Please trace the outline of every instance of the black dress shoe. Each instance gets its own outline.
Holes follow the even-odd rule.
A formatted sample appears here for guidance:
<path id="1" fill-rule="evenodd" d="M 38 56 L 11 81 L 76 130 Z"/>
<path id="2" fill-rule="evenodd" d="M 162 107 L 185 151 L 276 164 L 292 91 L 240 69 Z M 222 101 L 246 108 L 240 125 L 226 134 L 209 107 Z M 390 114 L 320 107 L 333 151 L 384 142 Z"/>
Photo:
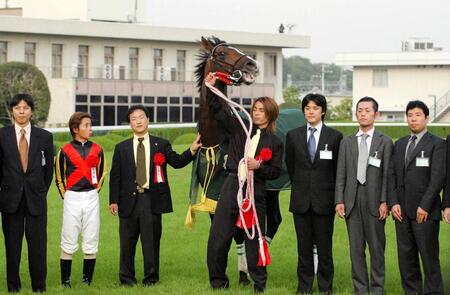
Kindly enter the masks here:
<path id="1" fill-rule="evenodd" d="M 298 287 L 296 294 L 299 295 L 312 295 L 312 290 L 306 290 L 299 288 Z"/>
<path id="2" fill-rule="evenodd" d="M 256 286 L 255 284 L 254 289 L 254 293 L 264 293 L 264 288 L 259 286 Z"/>
<path id="3" fill-rule="evenodd" d="M 156 285 L 158 282 L 159 281 L 145 281 L 147 282 L 143 282 L 143 286 L 148 287 Z"/>
<path id="4" fill-rule="evenodd" d="M 46 292 L 46 289 L 44 288 L 35 288 L 37 289 L 33 289 L 33 293 L 42 293 Z"/>
<path id="5" fill-rule="evenodd" d="M 243 271 L 239 271 L 239 284 L 245 286 L 249 285 L 251 282 L 248 278 L 247 273 Z"/>

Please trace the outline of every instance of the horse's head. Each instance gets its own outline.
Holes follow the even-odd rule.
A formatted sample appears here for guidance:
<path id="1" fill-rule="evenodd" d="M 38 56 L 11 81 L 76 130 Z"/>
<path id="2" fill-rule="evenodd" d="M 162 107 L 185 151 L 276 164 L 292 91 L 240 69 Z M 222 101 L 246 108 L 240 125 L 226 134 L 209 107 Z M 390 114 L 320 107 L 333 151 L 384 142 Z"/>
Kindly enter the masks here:
<path id="1" fill-rule="evenodd" d="M 207 92 L 208 90 L 203 82 L 206 75 L 211 72 L 220 72 L 225 74 L 228 80 L 232 80 L 232 85 L 238 85 L 243 83 L 248 85 L 254 83 L 259 71 L 257 63 L 254 59 L 235 48 L 230 46 L 225 42 L 215 37 L 206 38 L 202 37 L 201 42 L 202 49 L 198 55 L 200 62 L 196 67 L 195 73 L 197 81 L 197 86 L 200 92 L 200 96 L 199 131 L 202 137 L 202 143 L 204 147 L 211 147 L 220 144 L 224 139 L 225 133 L 209 111 L 209 106 L 207 100 Z M 225 94 L 226 92 L 226 86 L 230 84 L 218 80 L 216 87 Z"/>
<path id="2" fill-rule="evenodd" d="M 229 75 L 234 81 L 236 86 L 242 83 L 249 85 L 255 82 L 256 78 L 259 73 L 258 63 L 251 57 L 245 54 L 239 50 L 229 45 L 225 42 L 213 37 L 207 39 L 202 36 L 201 43 L 204 52 L 203 57 L 206 57 L 202 76 L 203 76 L 210 72 L 223 72 Z M 199 81 L 199 85 L 203 81 Z"/>

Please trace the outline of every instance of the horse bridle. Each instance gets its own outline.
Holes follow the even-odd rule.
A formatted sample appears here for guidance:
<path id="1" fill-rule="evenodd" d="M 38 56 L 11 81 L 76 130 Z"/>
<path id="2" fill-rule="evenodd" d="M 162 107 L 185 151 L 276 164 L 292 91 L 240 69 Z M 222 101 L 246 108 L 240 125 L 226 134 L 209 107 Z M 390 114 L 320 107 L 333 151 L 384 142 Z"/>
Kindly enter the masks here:
<path id="1" fill-rule="evenodd" d="M 248 56 L 244 54 L 243 54 L 232 64 L 222 60 L 218 60 L 218 59 L 214 57 L 215 52 L 218 47 L 223 46 L 229 47 L 230 46 L 226 43 L 220 43 L 213 47 L 211 51 L 210 58 L 213 63 L 220 68 L 230 74 L 229 78 L 233 80 L 237 84 L 241 79 L 243 75 L 241 71 L 239 70 L 235 70 L 236 65 L 237 65 L 242 58 Z M 224 65 L 228 66 L 229 68 L 224 67 Z"/>

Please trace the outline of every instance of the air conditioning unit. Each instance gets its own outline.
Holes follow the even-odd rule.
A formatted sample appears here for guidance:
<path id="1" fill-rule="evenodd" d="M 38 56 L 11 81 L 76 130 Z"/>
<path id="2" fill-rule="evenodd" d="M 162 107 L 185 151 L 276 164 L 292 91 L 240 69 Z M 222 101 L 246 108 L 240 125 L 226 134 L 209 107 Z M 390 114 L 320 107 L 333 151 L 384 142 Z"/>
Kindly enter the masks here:
<path id="1" fill-rule="evenodd" d="M 71 77 L 74 78 L 78 78 L 79 76 L 79 64 L 74 63 L 73 65 L 72 63 L 71 72 Z"/>
<path id="2" fill-rule="evenodd" d="M 113 66 L 110 64 L 104 64 L 103 67 L 103 79 L 113 79 Z"/>
<path id="3" fill-rule="evenodd" d="M 117 65 L 115 66 L 114 67 L 114 77 L 117 79 L 121 80 L 125 80 L 126 71 L 126 67 L 122 65 Z"/>

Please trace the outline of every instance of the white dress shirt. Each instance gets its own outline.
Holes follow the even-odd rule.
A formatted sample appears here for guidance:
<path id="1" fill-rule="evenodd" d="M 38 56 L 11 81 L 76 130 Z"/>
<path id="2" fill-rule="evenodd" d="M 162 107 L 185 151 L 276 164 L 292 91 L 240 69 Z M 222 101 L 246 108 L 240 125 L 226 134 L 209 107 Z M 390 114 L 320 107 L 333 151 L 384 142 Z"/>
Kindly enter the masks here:
<path id="1" fill-rule="evenodd" d="M 375 128 L 373 127 L 372 129 L 367 132 L 365 132 L 368 136 L 366 139 L 366 140 L 368 151 L 369 157 L 370 155 L 370 150 L 372 139 L 374 134 Z M 358 147 L 359 147 L 361 142 L 362 136 L 365 133 L 360 129 L 356 135 L 356 136 L 358 140 Z"/>
<path id="2" fill-rule="evenodd" d="M 28 149 L 30 145 L 30 137 L 31 129 L 31 125 L 29 122 L 28 125 L 24 127 L 23 128 L 16 124 L 14 124 L 16 135 L 17 145 L 19 150 L 19 145 L 21 136 L 22 136 L 20 131 L 23 129 L 25 130 L 25 137 L 27 141 L 28 145 Z"/>
<path id="3" fill-rule="evenodd" d="M 307 124 L 307 139 L 306 137 L 307 143 L 308 143 L 311 132 L 309 128 L 312 127 L 312 128 L 316 128 L 316 130 L 313 135 L 314 136 L 316 145 L 315 150 L 317 150 L 317 148 L 319 141 L 321 130 L 323 126 L 323 122 L 321 121 L 314 127 L 310 125 L 312 124 L 308 123 Z"/>

